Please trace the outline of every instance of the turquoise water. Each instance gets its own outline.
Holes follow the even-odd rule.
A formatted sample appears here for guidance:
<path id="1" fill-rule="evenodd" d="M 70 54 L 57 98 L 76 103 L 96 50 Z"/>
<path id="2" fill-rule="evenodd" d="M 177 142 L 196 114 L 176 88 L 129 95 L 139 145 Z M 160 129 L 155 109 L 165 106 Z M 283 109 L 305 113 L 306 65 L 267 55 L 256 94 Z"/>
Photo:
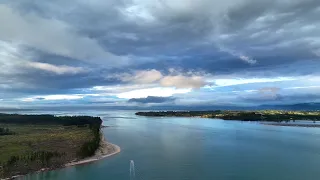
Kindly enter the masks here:
<path id="1" fill-rule="evenodd" d="M 130 180 L 130 160 L 134 160 L 136 180 L 315 180 L 320 179 L 320 129 L 314 128 L 268 126 L 255 123 L 194 118 L 156 118 L 135 116 L 133 111 L 92 112 L 82 112 L 81 114 L 95 115 L 103 117 L 104 125 L 112 126 L 103 130 L 106 137 L 109 141 L 121 147 L 121 153 L 97 162 L 29 176 L 27 179 L 69 180 Z M 68 112 L 63 114 L 76 114 Z"/>

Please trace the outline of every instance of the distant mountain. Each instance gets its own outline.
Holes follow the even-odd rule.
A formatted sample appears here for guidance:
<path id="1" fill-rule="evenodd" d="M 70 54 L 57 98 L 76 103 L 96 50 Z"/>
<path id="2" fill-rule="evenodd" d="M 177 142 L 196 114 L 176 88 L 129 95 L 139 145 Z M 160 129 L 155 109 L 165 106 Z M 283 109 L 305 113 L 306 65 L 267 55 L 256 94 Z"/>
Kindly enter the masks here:
<path id="1" fill-rule="evenodd" d="M 299 104 L 283 105 L 264 105 L 258 106 L 258 109 L 268 109 L 285 110 L 320 110 L 320 103 L 297 103 Z"/>
<path id="2" fill-rule="evenodd" d="M 18 108 L 14 108 L 0 107 L 0 112 L 4 112 L 19 111 L 24 111 L 33 110 L 31 109 L 25 109 L 21 108 L 23 109 Z"/>

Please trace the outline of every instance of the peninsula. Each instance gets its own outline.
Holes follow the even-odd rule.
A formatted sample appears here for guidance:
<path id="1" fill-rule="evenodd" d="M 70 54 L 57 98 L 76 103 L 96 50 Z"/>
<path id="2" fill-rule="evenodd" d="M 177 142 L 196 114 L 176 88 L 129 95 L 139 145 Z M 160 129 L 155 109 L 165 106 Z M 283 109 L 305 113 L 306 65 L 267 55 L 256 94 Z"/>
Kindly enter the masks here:
<path id="1" fill-rule="evenodd" d="M 7 114 L 0 114 L 0 179 L 15 177 L 38 171 L 44 171 L 91 162 L 121 152 L 119 147 L 105 141 L 104 137 L 101 132 L 102 119 L 98 117 L 84 116 L 64 116 L 42 115 L 29 115 Z"/>

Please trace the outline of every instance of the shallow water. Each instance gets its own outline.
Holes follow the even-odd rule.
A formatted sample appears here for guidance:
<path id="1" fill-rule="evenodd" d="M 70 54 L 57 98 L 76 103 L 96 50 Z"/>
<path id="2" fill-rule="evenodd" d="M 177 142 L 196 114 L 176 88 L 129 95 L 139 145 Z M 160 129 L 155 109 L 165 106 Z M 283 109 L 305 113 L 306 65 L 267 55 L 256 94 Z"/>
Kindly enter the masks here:
<path id="1" fill-rule="evenodd" d="M 45 112 L 59 114 L 81 114 L 101 116 L 105 125 L 111 126 L 103 130 L 106 137 L 109 141 L 121 147 L 121 153 L 94 163 L 28 176 L 27 179 L 70 180 L 130 180 L 130 160 L 134 160 L 136 180 L 264 180 L 311 180 L 320 179 L 320 128 L 312 128 L 269 126 L 247 122 L 192 118 L 156 118 L 135 116 L 133 111 L 115 111 L 111 112 L 89 111 L 80 113 L 68 112 Z"/>

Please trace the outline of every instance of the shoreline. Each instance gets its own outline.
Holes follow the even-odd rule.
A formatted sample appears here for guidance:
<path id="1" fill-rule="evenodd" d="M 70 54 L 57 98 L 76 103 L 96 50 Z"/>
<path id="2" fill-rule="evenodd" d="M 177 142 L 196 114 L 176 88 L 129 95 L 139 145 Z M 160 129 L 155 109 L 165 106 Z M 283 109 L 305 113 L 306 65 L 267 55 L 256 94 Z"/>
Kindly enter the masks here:
<path id="1" fill-rule="evenodd" d="M 121 152 L 121 148 L 117 145 L 110 143 L 106 141 L 103 135 L 102 136 L 100 148 L 96 151 L 95 155 L 87 158 L 72 162 L 70 162 L 64 165 L 64 167 L 68 167 L 90 163 L 101 160 L 102 159 L 112 156 Z"/>

